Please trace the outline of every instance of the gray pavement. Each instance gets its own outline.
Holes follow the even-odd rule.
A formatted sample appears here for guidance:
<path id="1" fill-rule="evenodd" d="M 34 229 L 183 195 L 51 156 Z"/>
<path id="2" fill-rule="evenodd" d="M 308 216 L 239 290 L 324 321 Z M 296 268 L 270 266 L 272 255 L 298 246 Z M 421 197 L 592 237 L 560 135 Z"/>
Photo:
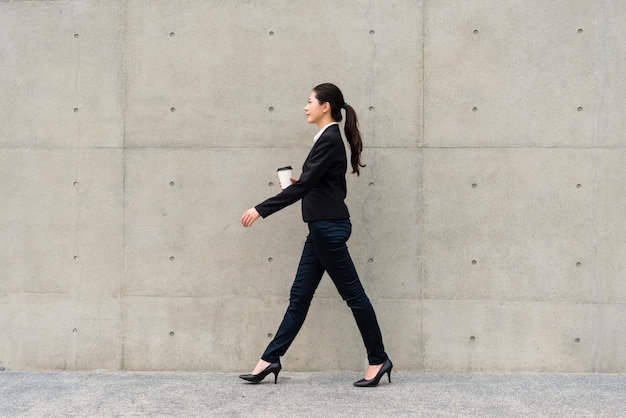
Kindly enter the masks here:
<path id="1" fill-rule="evenodd" d="M 391 385 L 384 380 L 377 388 L 354 388 L 351 383 L 359 378 L 359 374 L 350 372 L 330 372 L 308 373 L 283 371 L 276 386 L 271 375 L 261 384 L 253 385 L 240 380 L 235 373 L 123 372 L 22 372 L 2 371 L 0 375 L 0 417 L 193 417 L 214 416 L 237 417 L 357 417 L 380 416 L 467 417 L 626 417 L 626 374 L 454 374 L 393 372 Z"/>

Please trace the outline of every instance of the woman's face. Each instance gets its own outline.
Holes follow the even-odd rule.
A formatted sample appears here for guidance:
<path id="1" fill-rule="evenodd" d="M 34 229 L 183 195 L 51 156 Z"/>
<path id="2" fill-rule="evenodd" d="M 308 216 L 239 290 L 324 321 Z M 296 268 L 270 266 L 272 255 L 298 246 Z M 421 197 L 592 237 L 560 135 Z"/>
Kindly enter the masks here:
<path id="1" fill-rule="evenodd" d="M 327 103 L 321 105 L 316 97 L 316 93 L 313 91 L 310 95 L 307 106 L 305 107 L 305 111 L 308 123 L 312 123 L 318 124 L 323 117 L 327 110 L 325 112 L 325 108 L 329 107 Z"/>

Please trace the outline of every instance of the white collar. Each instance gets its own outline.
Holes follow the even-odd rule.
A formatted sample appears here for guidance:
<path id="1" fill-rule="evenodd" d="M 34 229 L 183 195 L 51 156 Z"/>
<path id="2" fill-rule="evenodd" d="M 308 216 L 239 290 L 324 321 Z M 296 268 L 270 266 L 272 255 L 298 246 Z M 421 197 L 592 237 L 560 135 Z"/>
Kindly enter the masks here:
<path id="1" fill-rule="evenodd" d="M 338 125 L 338 122 L 331 122 L 320 130 L 315 136 L 314 138 L 314 142 L 316 142 L 321 136 L 325 131 L 327 128 L 333 125 Z"/>

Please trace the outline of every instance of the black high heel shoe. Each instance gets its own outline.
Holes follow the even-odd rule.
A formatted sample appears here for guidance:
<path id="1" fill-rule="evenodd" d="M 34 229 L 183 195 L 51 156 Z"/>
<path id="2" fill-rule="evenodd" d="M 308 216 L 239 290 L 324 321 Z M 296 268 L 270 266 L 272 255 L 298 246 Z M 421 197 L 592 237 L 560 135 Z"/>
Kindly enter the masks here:
<path id="1" fill-rule="evenodd" d="M 373 387 L 377 386 L 381 378 L 386 374 L 388 375 L 389 384 L 391 381 L 390 376 L 393 366 L 392 362 L 388 358 L 383 364 L 378 372 L 375 377 L 369 380 L 362 379 L 354 383 L 354 386 L 359 387 Z"/>
<path id="2" fill-rule="evenodd" d="M 242 379 L 254 383 L 258 383 L 262 381 L 265 377 L 271 373 L 273 373 L 275 378 L 275 385 L 277 382 L 277 378 L 280 371 L 282 367 L 280 363 L 271 363 L 261 372 L 257 374 L 243 374 L 239 376 Z"/>

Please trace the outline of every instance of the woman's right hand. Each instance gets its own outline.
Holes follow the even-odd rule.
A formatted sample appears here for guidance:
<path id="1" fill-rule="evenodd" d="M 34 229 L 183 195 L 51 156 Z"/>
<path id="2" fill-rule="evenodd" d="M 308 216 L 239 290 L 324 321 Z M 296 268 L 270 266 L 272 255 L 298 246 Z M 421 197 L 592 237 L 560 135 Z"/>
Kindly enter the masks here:
<path id="1" fill-rule="evenodd" d="M 293 185 L 295 183 L 299 180 L 293 177 L 290 177 L 290 180 Z M 279 186 L 284 190 L 283 186 L 282 188 L 282 184 L 279 179 Z"/>

